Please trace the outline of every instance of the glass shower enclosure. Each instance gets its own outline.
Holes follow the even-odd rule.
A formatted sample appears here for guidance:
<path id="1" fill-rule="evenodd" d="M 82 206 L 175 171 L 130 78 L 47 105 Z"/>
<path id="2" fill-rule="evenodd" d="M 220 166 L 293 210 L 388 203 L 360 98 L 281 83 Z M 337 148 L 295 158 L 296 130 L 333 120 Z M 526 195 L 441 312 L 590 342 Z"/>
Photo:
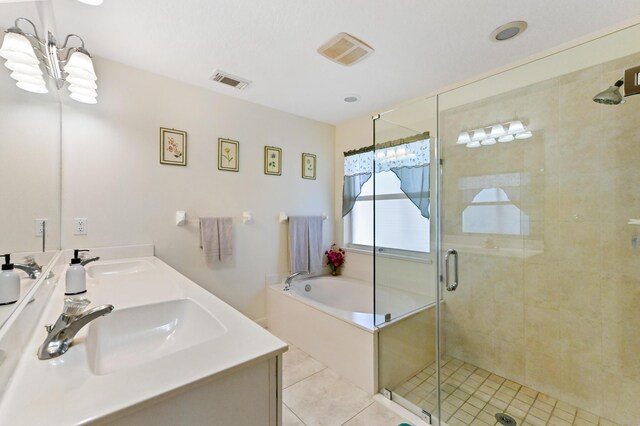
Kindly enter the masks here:
<path id="1" fill-rule="evenodd" d="M 640 55 L 630 47 L 614 52 L 602 48 L 606 41 L 599 40 L 434 97 L 412 103 L 374 118 L 376 172 L 370 189 L 374 212 L 375 309 L 378 329 L 378 384 L 382 392 L 420 416 L 453 425 L 635 425 L 640 423 L 640 274 L 640 131 L 640 96 L 627 97 L 625 104 L 603 105 L 591 99 L 619 79 L 626 69 L 640 65 Z M 389 174 L 381 163 L 402 152 L 403 143 L 421 138 L 429 142 L 429 204 L 427 216 L 401 188 L 402 176 Z M 632 35 L 640 35 L 640 27 L 631 27 Z M 610 45 L 621 46 L 614 34 Z"/>

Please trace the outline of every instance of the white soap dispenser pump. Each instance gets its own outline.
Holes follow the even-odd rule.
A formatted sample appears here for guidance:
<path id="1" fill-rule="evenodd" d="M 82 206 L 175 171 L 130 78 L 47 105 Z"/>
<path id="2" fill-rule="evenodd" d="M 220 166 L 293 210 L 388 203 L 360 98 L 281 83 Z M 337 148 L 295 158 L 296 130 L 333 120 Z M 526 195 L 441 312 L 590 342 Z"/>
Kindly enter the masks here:
<path id="1" fill-rule="evenodd" d="M 79 256 L 79 252 L 87 252 L 90 250 L 84 250 L 74 249 L 74 255 L 66 272 L 65 279 L 65 295 L 74 295 L 81 294 L 86 292 L 86 272 L 84 267 L 81 263 L 82 261 Z"/>
<path id="2" fill-rule="evenodd" d="M 5 305 L 17 302 L 20 296 L 20 279 L 14 270 L 14 266 L 10 260 L 10 254 L 6 254 L 2 256 L 5 258 L 5 263 L 1 266 L 0 281 L 0 305 Z"/>

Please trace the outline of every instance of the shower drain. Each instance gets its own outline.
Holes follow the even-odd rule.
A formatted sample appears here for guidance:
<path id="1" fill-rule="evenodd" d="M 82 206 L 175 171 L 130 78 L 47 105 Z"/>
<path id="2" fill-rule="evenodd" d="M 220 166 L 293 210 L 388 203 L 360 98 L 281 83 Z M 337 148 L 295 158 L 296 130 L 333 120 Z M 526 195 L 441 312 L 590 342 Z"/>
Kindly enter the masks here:
<path id="1" fill-rule="evenodd" d="M 496 420 L 501 424 L 505 426 L 516 426 L 517 424 L 516 420 L 512 417 L 504 413 L 496 413 L 495 416 Z"/>

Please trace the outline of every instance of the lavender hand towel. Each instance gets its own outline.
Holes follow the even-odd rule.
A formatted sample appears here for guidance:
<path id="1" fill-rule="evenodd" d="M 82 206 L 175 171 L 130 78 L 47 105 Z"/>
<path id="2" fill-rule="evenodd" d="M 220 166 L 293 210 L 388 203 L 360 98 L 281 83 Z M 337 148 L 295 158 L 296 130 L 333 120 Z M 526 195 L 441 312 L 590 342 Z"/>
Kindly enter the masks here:
<path id="1" fill-rule="evenodd" d="M 209 266 L 211 265 L 220 259 L 220 250 L 218 230 L 218 218 L 212 217 L 200 217 L 200 246 L 203 250 L 206 264 Z"/>

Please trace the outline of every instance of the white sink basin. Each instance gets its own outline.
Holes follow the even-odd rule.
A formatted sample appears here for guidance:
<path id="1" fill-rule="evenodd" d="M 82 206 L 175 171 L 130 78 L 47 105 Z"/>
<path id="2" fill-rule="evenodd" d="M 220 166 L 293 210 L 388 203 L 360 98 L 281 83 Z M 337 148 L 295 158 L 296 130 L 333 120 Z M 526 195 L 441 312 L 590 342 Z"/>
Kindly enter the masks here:
<path id="1" fill-rule="evenodd" d="M 144 260 L 135 260 L 133 261 L 129 261 L 106 263 L 91 264 L 86 267 L 88 277 L 95 278 L 102 276 L 117 275 L 134 274 L 155 268 L 153 264 Z"/>
<path id="2" fill-rule="evenodd" d="M 189 298 L 118 310 L 114 310 L 111 314 L 90 323 L 86 341 L 89 364 L 93 374 L 102 375 L 149 362 L 209 341 L 226 333 L 226 327 L 199 305 Z"/>

